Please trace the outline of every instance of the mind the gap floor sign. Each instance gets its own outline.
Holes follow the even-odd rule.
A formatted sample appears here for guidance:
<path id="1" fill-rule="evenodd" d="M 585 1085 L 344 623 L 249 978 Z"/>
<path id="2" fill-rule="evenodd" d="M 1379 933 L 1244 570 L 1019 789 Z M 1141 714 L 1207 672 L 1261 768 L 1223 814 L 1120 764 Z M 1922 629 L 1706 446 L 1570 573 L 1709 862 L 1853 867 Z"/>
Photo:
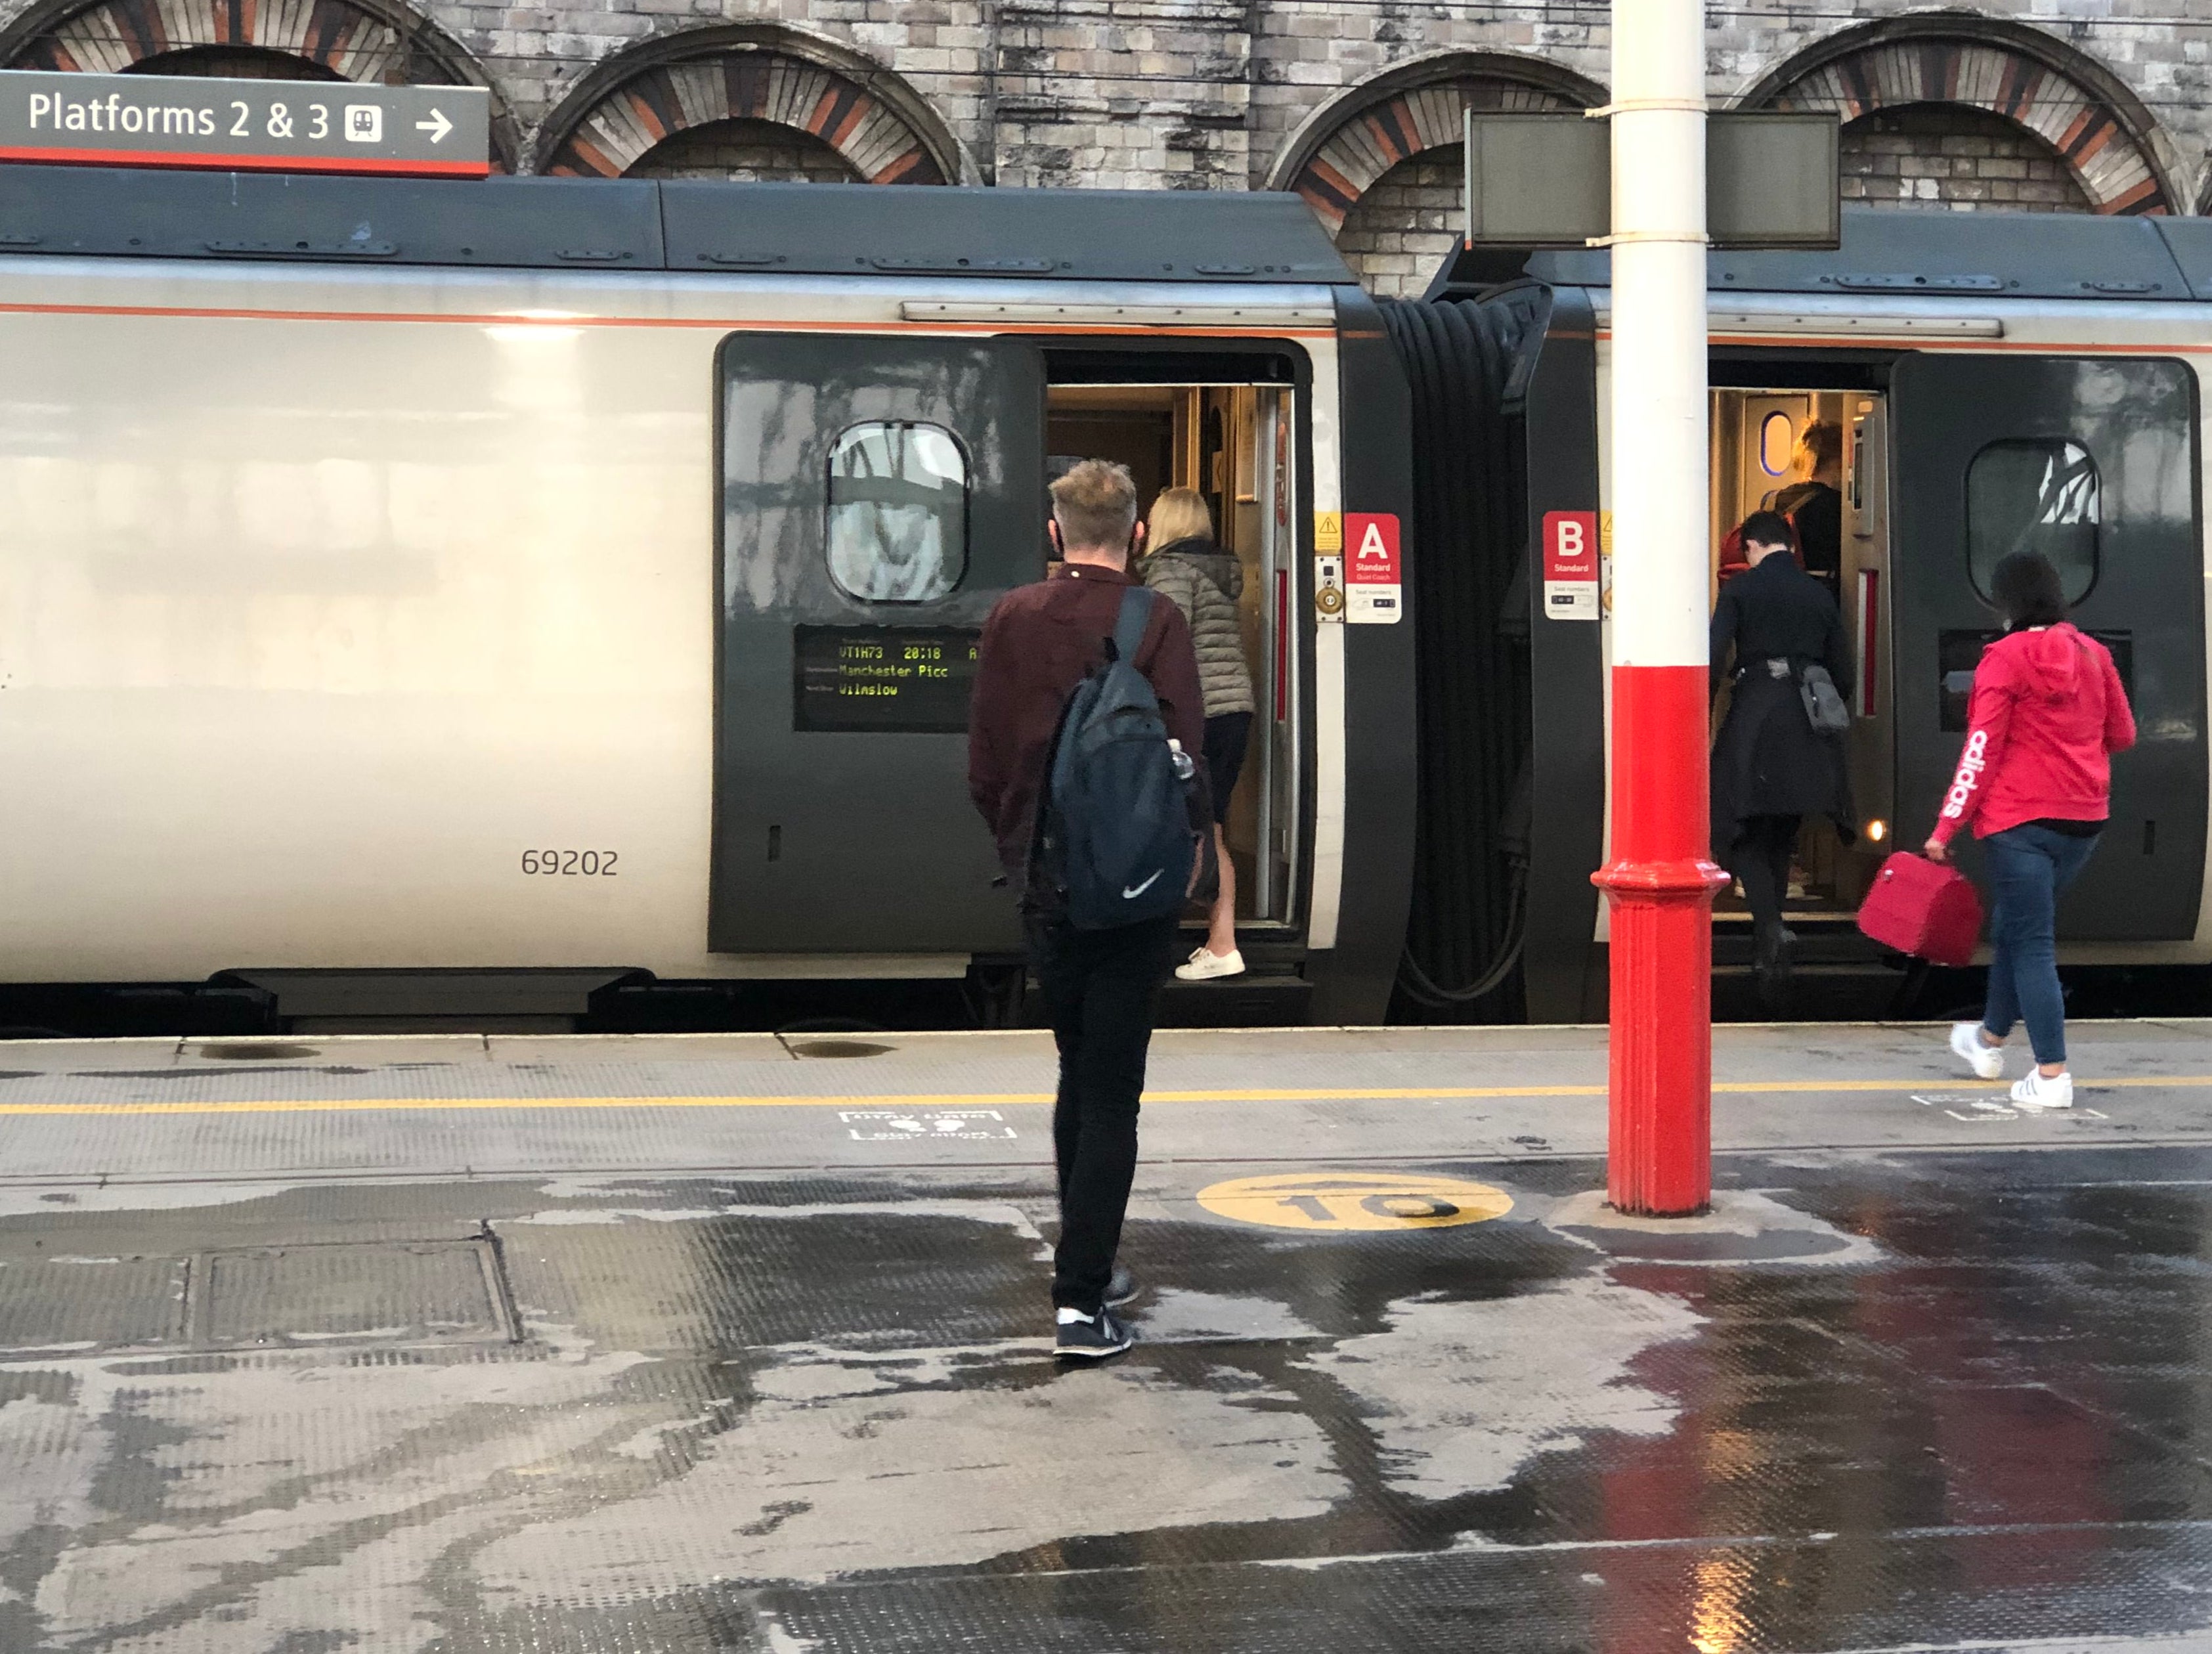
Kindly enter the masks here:
<path id="1" fill-rule="evenodd" d="M 489 173 L 489 94 L 483 88 L 9 70 L 0 72 L 0 161 L 480 178 Z"/>

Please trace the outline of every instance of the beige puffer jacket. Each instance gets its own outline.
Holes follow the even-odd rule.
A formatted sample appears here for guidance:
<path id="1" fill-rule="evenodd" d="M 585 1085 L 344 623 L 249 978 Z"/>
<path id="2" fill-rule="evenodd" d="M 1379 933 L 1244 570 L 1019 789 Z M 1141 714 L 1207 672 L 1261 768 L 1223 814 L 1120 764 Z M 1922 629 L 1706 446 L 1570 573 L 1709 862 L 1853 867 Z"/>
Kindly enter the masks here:
<path id="1" fill-rule="evenodd" d="M 1171 598 L 1190 624 L 1199 664 L 1206 715 L 1208 718 L 1256 710 L 1237 601 L 1244 585 L 1239 561 L 1209 539 L 1190 538 L 1159 549 L 1143 562 L 1140 573 L 1146 586 Z"/>

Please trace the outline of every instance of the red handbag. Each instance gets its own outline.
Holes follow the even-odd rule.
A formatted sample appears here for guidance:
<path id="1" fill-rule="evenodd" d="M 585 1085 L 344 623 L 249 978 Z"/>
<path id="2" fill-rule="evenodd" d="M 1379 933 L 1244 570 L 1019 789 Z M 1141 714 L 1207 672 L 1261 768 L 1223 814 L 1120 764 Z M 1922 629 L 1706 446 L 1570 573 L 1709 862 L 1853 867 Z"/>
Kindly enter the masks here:
<path id="1" fill-rule="evenodd" d="M 1983 912 L 1974 885 L 1955 869 L 1911 852 L 1899 851 L 1887 857 L 1869 889 L 1856 918 L 1859 928 L 1872 939 L 1901 952 L 1949 967 L 1970 964 L 1982 929 Z"/>

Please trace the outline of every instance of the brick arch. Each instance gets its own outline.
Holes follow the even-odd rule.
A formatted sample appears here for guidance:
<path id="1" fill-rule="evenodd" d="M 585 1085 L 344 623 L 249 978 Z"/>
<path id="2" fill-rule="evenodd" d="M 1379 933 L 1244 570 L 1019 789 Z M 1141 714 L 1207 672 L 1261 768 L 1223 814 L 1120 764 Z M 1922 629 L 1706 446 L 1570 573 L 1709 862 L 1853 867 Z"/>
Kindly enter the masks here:
<path id="1" fill-rule="evenodd" d="M 1462 143 L 1463 110 L 1510 111 L 1568 110 L 1595 106 L 1605 100 L 1602 88 L 1557 65 L 1504 53 L 1453 52 L 1405 64 L 1358 87 L 1322 107 L 1291 137 L 1270 173 L 1267 187 L 1298 192 L 1333 229 L 1339 228 L 1358 200 L 1394 167 L 1425 152 Z"/>
<path id="2" fill-rule="evenodd" d="M 1837 112 L 1846 123 L 1910 106 L 1960 106 L 1986 112 L 2033 134 L 2062 156 L 2094 213 L 2111 215 L 2172 213 L 2179 200 L 2160 156 L 2161 136 L 2148 110 L 2109 73 L 2053 37 L 2031 28 L 1987 19 L 1941 14 L 1893 20 L 1845 31 L 1782 65 L 1750 90 L 1740 106 Z"/>
<path id="3" fill-rule="evenodd" d="M 196 63 L 218 61 L 224 52 L 293 60 L 323 76 L 358 82 L 491 87 L 474 58 L 434 23 L 397 0 L 52 0 L 32 7 L 0 32 L 0 66 L 70 72 L 193 72 Z M 513 122 L 494 89 L 492 136 L 495 161 L 510 167 L 516 149 Z"/>
<path id="4" fill-rule="evenodd" d="M 556 175 L 621 177 L 659 143 L 687 131 L 725 121 L 764 122 L 813 136 L 833 149 L 862 181 L 884 184 L 944 185 L 959 175 L 957 145 L 921 100 L 887 71 L 864 60 L 840 61 L 816 41 L 799 42 L 753 27 L 708 31 L 652 43 L 605 64 L 550 119 L 538 144 L 540 170 Z"/>

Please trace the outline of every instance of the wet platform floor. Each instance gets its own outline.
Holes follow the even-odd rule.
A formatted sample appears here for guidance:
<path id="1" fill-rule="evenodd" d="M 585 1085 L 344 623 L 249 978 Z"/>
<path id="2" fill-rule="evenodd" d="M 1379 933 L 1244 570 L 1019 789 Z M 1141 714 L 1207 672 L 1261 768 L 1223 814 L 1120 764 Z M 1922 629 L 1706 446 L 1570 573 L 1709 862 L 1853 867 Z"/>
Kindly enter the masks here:
<path id="1" fill-rule="evenodd" d="M 846 1040 L 890 1049 L 839 1058 L 740 1041 L 321 1042 L 288 1055 L 142 1044 L 0 1049 L 0 1651 L 331 1651 L 1590 1650 L 2212 1647 L 2212 1025 L 2133 1024 L 2080 1030 L 2076 1116 L 2027 1117 L 1949 1074 L 1927 1029 L 1723 1030 L 1717 1213 L 1656 1232 L 1601 1210 L 1602 1037 L 1587 1031 L 1164 1036 L 1125 1258 L 1142 1279 L 1139 1349 L 1107 1369 L 1062 1371 L 1047 1354 L 1043 1260 L 1052 1229 L 1042 1049 L 1030 1038 Z"/>

